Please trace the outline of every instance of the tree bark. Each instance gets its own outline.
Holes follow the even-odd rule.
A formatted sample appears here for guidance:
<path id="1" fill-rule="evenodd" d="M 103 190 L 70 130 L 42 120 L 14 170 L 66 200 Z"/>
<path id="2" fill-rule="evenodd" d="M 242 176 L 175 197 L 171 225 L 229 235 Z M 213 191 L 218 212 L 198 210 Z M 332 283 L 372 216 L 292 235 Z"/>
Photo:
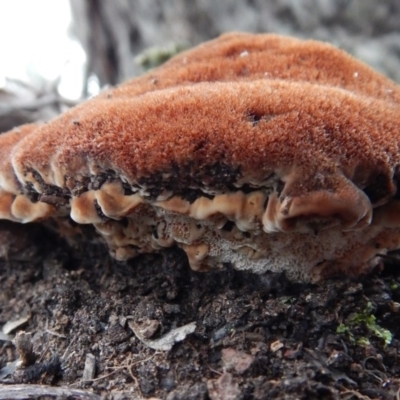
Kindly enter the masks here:
<path id="1" fill-rule="evenodd" d="M 88 75 L 95 74 L 102 85 L 115 84 L 143 72 L 141 68 L 134 63 L 134 58 L 145 49 L 154 46 L 166 46 L 172 43 L 191 46 L 215 37 L 224 32 L 235 30 L 255 32 L 272 32 L 328 41 L 347 50 L 400 82 L 400 1 L 390 0 L 378 3 L 374 0 L 356 0 L 352 1 L 340 0 L 249 0 L 245 1 L 229 0 L 220 1 L 210 0 L 70 0 L 74 21 L 74 32 L 81 42 L 88 55 Z"/>

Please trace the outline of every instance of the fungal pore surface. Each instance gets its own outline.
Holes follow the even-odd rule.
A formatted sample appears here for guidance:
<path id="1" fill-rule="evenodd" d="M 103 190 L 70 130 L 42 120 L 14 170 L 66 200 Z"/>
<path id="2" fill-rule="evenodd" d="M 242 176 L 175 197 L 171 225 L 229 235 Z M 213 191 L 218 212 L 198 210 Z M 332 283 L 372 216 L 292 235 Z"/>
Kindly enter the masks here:
<path id="1" fill-rule="evenodd" d="M 51 219 L 63 223 L 71 219 L 78 224 L 92 224 L 107 244 L 113 257 L 122 260 L 176 245 L 186 252 L 191 269 L 204 270 L 231 263 L 238 269 L 256 272 L 283 271 L 293 280 L 310 281 L 340 274 L 356 276 L 367 272 L 379 263 L 380 255 L 400 247 L 400 206 L 397 188 L 400 160 L 400 87 L 352 57 L 328 44 L 272 35 L 233 34 L 225 35 L 178 55 L 159 68 L 108 91 L 68 111 L 46 124 L 23 126 L 0 136 L 0 218 L 24 223 Z"/>

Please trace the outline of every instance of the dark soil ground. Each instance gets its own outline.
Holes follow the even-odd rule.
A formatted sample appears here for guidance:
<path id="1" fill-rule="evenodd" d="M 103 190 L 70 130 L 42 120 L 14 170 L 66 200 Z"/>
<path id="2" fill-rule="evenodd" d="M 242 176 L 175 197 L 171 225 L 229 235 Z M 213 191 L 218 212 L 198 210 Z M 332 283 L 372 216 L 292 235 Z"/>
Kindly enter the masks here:
<path id="1" fill-rule="evenodd" d="M 0 335 L 0 399 L 16 398 L 55 399 L 134 399 L 138 398 L 183 399 L 398 399 L 400 386 L 400 275 L 395 261 L 390 261 L 385 269 L 358 281 L 338 280 L 312 285 L 289 283 L 284 276 L 273 274 L 257 275 L 236 271 L 227 266 L 225 270 L 203 273 L 191 272 L 183 254 L 175 250 L 159 255 L 142 257 L 125 264 L 118 263 L 109 257 L 103 245 L 84 241 L 78 246 L 72 247 L 42 227 L 33 225 L 21 226 L 1 222 L 0 230 L 0 328 L 8 322 L 20 320 L 12 331 Z M 185 336 L 168 351 L 151 349 L 157 339 L 177 328 L 193 322 L 197 323 L 195 331 Z M 13 342 L 9 340 L 22 330 L 32 335 L 21 335 Z M 90 361 L 95 361 L 95 369 L 90 369 Z"/>

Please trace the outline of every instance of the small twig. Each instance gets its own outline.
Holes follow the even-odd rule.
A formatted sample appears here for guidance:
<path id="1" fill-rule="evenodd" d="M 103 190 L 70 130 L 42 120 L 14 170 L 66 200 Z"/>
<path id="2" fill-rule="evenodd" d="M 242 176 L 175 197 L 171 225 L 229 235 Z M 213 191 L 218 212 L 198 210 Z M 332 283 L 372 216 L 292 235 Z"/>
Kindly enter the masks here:
<path id="1" fill-rule="evenodd" d="M 224 374 L 223 373 L 219 371 L 214 369 L 206 362 L 205 363 L 211 372 L 215 373 L 220 376 Z"/>
<path id="2" fill-rule="evenodd" d="M 44 358 L 50 347 L 50 344 L 47 345 L 47 346 L 42 352 L 38 360 L 39 363 L 43 361 Z"/>
<path id="3" fill-rule="evenodd" d="M 62 358 L 64 361 L 67 355 L 67 353 L 71 346 L 75 341 L 75 336 L 68 345 L 64 352 L 62 356 Z M 75 352 L 71 353 L 72 354 Z"/>
<path id="4" fill-rule="evenodd" d="M 343 395 L 349 395 L 357 397 L 358 399 L 365 400 L 373 400 L 370 397 L 363 395 L 360 393 L 354 390 L 346 390 L 342 392 L 340 392 L 341 398 L 343 398 Z"/>
<path id="5" fill-rule="evenodd" d="M 81 380 L 77 382 L 71 384 L 70 386 L 74 386 L 83 383 L 91 383 L 99 381 L 108 377 L 114 374 L 115 373 L 125 369 L 127 369 L 130 376 L 134 375 L 133 374 L 131 370 L 132 367 L 143 362 L 146 362 L 150 360 L 160 353 L 156 351 L 153 355 L 145 359 L 138 360 L 134 362 L 127 365 L 123 365 L 116 367 L 105 367 L 108 369 L 112 369 L 114 370 L 107 374 L 94 379 L 84 381 L 84 382 Z M 135 383 L 136 385 L 138 383 L 136 378 L 134 376 L 133 381 L 134 379 Z"/>
<path id="6" fill-rule="evenodd" d="M 46 328 L 45 333 L 47 333 L 54 336 L 59 337 L 57 338 L 67 339 L 67 337 L 66 336 L 53 331 L 48 329 L 47 330 Z"/>
<path id="7" fill-rule="evenodd" d="M 63 397 L 64 398 L 69 397 L 81 400 L 101 400 L 101 396 L 95 394 L 90 392 L 77 389 L 73 389 L 65 387 L 55 387 L 43 385 L 22 384 L 14 385 L 4 385 L 0 384 L 0 400 L 9 400 L 7 399 L 21 400 L 29 398 L 37 398 L 40 396 L 51 396 L 55 398 Z"/>

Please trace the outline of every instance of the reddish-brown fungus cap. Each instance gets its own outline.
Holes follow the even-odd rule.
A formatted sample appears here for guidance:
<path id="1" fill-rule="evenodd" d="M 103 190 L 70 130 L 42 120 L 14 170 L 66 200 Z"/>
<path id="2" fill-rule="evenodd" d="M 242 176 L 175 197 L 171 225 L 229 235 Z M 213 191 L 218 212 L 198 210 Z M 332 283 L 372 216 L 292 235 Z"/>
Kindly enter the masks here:
<path id="1" fill-rule="evenodd" d="M 28 124 L 17 128 L 0 136 L 0 219 L 6 219 L 16 221 L 30 222 L 37 219 L 37 212 L 38 208 L 43 210 L 48 209 L 48 205 L 33 205 L 31 201 L 23 195 L 20 195 L 23 187 L 17 178 L 14 172 L 11 161 L 11 155 L 12 151 L 20 141 L 33 133 L 38 128 L 39 124 Z"/>
<path id="2" fill-rule="evenodd" d="M 303 163 L 321 155 L 331 165 L 371 163 L 371 157 L 378 155 L 375 165 L 384 164 L 398 154 L 393 133 L 397 133 L 400 92 L 395 84 L 345 53 L 327 44 L 269 35 L 229 34 L 179 55 L 157 70 L 105 93 L 65 114 L 36 134 L 35 160 L 29 155 L 31 162 L 45 165 L 49 160 L 48 154 L 54 155 L 52 162 L 61 164 L 82 162 L 82 154 L 123 171 L 130 179 L 151 178 L 154 174 L 169 172 L 173 165 L 184 167 L 192 160 L 201 167 L 222 161 L 233 169 L 242 168 L 246 174 L 263 167 Z M 379 149 L 389 151 L 384 155 Z M 158 157 L 162 149 L 163 157 Z"/>
<path id="3" fill-rule="evenodd" d="M 206 83 L 176 87 L 147 93 L 136 97 L 110 100 L 98 99 L 76 108 L 36 131 L 34 136 L 20 143 L 14 154 L 14 167 L 21 182 L 31 169 L 50 185 L 64 186 L 68 175 L 88 177 L 112 170 L 119 176 L 125 177 L 129 184 L 169 190 L 172 181 L 177 180 L 177 192 L 187 187 L 214 192 L 227 190 L 229 185 L 239 187 L 249 183 L 258 186 L 273 173 L 277 173 L 283 181 L 291 174 L 302 177 L 302 185 L 297 180 L 290 184 L 292 193 L 286 190 L 287 195 L 301 195 L 301 191 L 323 189 L 336 173 L 343 174 L 363 188 L 373 184 L 378 175 L 391 193 L 390 183 L 395 166 L 399 161 L 397 137 L 400 120 L 399 107 L 393 103 L 370 97 L 362 96 L 333 87 L 300 82 L 265 80 Z"/>
<path id="4" fill-rule="evenodd" d="M 31 134 L 38 126 L 37 124 L 28 124 L 19 127 L 0 136 L 1 143 L 0 150 L 0 189 L 11 192 L 13 194 L 17 194 L 21 192 L 21 186 L 16 177 L 11 162 L 11 153 L 16 144 L 22 140 L 25 137 Z"/>
<path id="5" fill-rule="evenodd" d="M 198 82 L 205 82 L 265 79 L 281 79 L 287 81 L 296 81 L 314 83 L 320 85 L 332 86 L 361 94 L 399 103 L 400 99 L 399 90 L 395 84 L 366 65 L 360 62 L 346 53 L 329 44 L 311 40 L 306 41 L 272 34 L 264 35 L 257 35 L 242 33 L 229 33 L 178 55 L 161 67 L 140 78 L 126 83 L 102 95 L 104 97 L 130 97 L 148 92 L 178 85 L 190 84 Z"/>

